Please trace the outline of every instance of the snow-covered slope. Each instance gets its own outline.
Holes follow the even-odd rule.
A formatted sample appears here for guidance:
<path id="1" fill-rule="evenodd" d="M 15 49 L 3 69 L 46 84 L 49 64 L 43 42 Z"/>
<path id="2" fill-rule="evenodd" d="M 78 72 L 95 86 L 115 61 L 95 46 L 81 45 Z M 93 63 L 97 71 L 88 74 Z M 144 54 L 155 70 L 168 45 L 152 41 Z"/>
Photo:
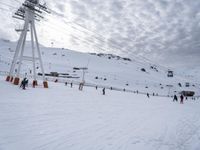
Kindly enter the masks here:
<path id="1" fill-rule="evenodd" d="M 184 90 L 191 90 L 196 92 L 196 95 L 199 95 L 200 88 L 199 81 L 199 73 L 196 69 L 196 71 L 187 71 L 188 74 L 180 72 L 178 69 L 174 70 L 174 77 L 172 78 L 167 77 L 167 73 L 168 69 L 157 64 L 152 64 L 146 60 L 141 58 L 135 58 L 129 59 L 109 54 L 95 54 L 83 53 L 72 51 L 67 49 L 59 48 L 48 48 L 41 46 L 42 55 L 44 63 L 45 69 L 45 73 L 56 72 L 68 74 L 68 77 L 74 77 L 65 79 L 71 81 L 82 81 L 82 71 L 73 70 L 74 67 L 88 67 L 88 70 L 85 76 L 85 81 L 88 83 L 106 86 L 109 87 L 116 87 L 135 91 L 137 90 L 142 92 L 157 93 L 160 95 L 173 95 L 175 90 L 177 92 Z M 9 71 L 10 65 L 15 49 L 16 43 L 4 40 L 0 40 L 0 71 Z M 27 73 L 30 77 L 33 74 L 29 74 L 32 66 L 29 62 L 24 62 L 24 67 L 22 69 L 23 74 Z M 29 42 L 26 47 L 26 55 L 31 55 Z M 186 82 L 190 82 L 190 87 L 185 87 Z M 177 84 L 181 83 L 182 87 Z M 40 69 L 37 70 L 40 72 Z"/>
<path id="2" fill-rule="evenodd" d="M 40 80 L 38 88 L 33 88 L 29 85 L 27 89 L 23 90 L 9 82 L 5 82 L 5 76 L 1 76 L 0 81 L 0 150 L 86 150 L 131 150 L 135 149 L 144 150 L 197 150 L 200 146 L 200 102 L 198 98 L 185 100 L 183 105 L 178 102 L 172 102 L 172 97 L 165 97 L 151 96 L 148 99 L 146 95 L 132 93 L 115 91 L 106 89 L 106 95 L 102 95 L 102 88 L 84 87 L 82 92 L 78 90 L 78 85 L 69 86 L 62 83 L 49 82 L 49 89 L 43 89 Z M 73 67 L 89 67 L 85 77 L 86 83 L 111 87 L 123 88 L 141 92 L 157 93 L 160 95 L 174 94 L 174 91 L 189 90 L 194 90 L 198 96 L 199 92 L 198 75 L 198 71 L 193 68 L 190 76 L 178 70 L 173 70 L 175 74 L 173 78 L 167 77 L 167 68 L 157 65 L 152 64 L 144 59 L 138 58 L 130 59 L 108 54 L 95 54 L 81 53 L 65 49 L 57 48 L 48 48 L 41 46 L 42 55 L 45 68 L 45 73 L 58 72 L 68 78 L 58 77 L 58 81 L 66 81 L 73 82 L 82 80 L 82 72 L 79 70 L 74 70 Z M 10 64 L 13 56 L 16 43 L 4 40 L 0 40 L 0 73 L 2 74 L 9 71 Z M 30 81 L 32 76 L 30 72 L 32 64 L 25 61 L 22 70 L 22 77 L 26 72 Z M 26 55 L 30 55 L 30 43 L 26 48 Z M 185 82 L 190 82 L 190 87 L 185 87 Z M 37 73 L 41 71 L 37 63 Z M 166 85 L 173 85 L 172 89 Z M 182 87 L 177 86 L 180 82 Z"/>
<path id="3" fill-rule="evenodd" d="M 200 146 L 200 101 L 188 100 L 182 105 L 177 102 L 172 102 L 172 98 L 154 97 L 148 98 L 144 95 L 106 90 L 106 96 L 102 95 L 101 89 L 84 87 L 83 91 L 79 91 L 76 85 L 72 88 L 61 83 L 49 83 L 51 88 L 47 89 L 38 87 L 34 89 L 28 86 L 27 90 L 22 90 L 8 82 L 4 81 L 4 78 L 0 78 L 0 149 L 3 150 L 157 150 L 198 150 Z"/>

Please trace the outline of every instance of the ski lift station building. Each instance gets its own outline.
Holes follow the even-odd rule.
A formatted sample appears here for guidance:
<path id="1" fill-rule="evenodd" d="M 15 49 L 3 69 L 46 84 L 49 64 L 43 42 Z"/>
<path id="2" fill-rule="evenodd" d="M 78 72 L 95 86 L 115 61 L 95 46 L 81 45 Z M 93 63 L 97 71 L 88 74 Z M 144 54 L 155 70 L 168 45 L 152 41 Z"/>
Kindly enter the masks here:
<path id="1" fill-rule="evenodd" d="M 182 91 L 181 94 L 183 94 L 185 96 L 191 97 L 195 95 L 195 92 L 193 91 Z"/>

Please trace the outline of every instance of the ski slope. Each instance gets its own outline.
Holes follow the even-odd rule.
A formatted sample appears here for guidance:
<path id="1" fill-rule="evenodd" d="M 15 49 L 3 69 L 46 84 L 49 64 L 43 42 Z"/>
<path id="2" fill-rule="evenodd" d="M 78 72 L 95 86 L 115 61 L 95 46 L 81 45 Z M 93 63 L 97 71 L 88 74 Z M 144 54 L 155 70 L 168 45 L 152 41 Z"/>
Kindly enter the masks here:
<path id="1" fill-rule="evenodd" d="M 199 75 L 199 70 L 193 67 L 189 74 L 178 70 L 174 72 L 174 78 L 167 78 L 167 68 L 157 65 L 152 64 L 146 60 L 139 58 L 133 58 L 129 61 L 115 55 L 103 54 L 100 55 L 96 54 L 82 53 L 60 48 L 50 48 L 41 46 L 42 56 L 46 73 L 54 72 L 65 73 L 77 78 L 66 78 L 58 77 L 58 82 L 80 82 L 82 79 L 82 71 L 72 69 L 75 67 L 88 67 L 85 77 L 86 83 L 100 86 L 121 88 L 123 89 L 148 93 L 157 93 L 160 95 L 172 95 L 183 90 L 190 90 L 195 91 L 196 100 L 189 99 L 182 105 L 177 102 L 172 102 L 172 98 L 168 97 L 158 97 L 142 95 L 134 93 L 120 92 L 106 89 L 106 96 L 102 95 L 102 88 L 84 87 L 83 91 L 78 91 L 78 86 L 74 84 L 72 88 L 61 83 L 49 82 L 49 89 L 42 88 L 42 81 L 38 81 L 40 85 L 33 89 L 30 84 L 26 90 L 19 89 L 21 88 L 5 81 L 6 76 L 3 74 L 9 71 L 10 66 L 15 49 L 16 43 L 0 39 L 0 75 L 0 94 L 0 150 L 86 150 L 131 150 L 135 149 L 144 150 L 198 150 L 200 146 L 200 101 L 197 99 L 200 94 Z M 23 62 L 22 72 L 21 77 L 27 76 L 30 82 L 32 81 L 32 74 L 28 72 L 33 68 L 31 62 Z M 31 55 L 29 42 L 26 47 L 26 56 Z M 185 87 L 186 82 L 196 86 Z M 170 90 L 166 85 L 174 85 Z M 156 67 L 157 71 L 151 68 L 152 66 Z M 179 88 L 178 83 L 184 85 Z M 142 67 L 147 71 L 141 71 Z M 38 74 L 41 69 L 37 69 Z M 40 65 L 36 64 L 37 68 Z"/>
<path id="2" fill-rule="evenodd" d="M 102 54 L 100 55 L 96 54 L 82 53 L 62 48 L 53 48 L 45 47 L 41 46 L 42 57 L 44 64 L 45 73 L 55 72 L 69 74 L 68 75 L 76 78 L 70 78 L 64 79 L 69 82 L 81 82 L 82 78 L 82 71 L 78 70 L 73 70 L 74 67 L 87 67 L 88 69 L 85 75 L 85 82 L 91 84 L 96 85 L 100 85 L 108 87 L 115 87 L 135 91 L 137 90 L 141 92 L 147 93 L 156 93 L 160 95 L 173 95 L 178 93 L 184 90 L 189 91 L 195 91 L 195 96 L 199 96 L 200 92 L 199 69 L 192 68 L 191 72 L 188 70 L 183 70 L 189 74 L 187 74 L 178 70 L 174 70 L 174 77 L 172 78 L 167 77 L 167 73 L 168 69 L 157 64 L 153 64 L 145 59 L 137 58 L 132 58 L 131 61 L 124 60 L 123 58 L 114 55 Z M 7 40 L 0 39 L 0 71 L 8 72 L 16 46 L 16 42 L 12 42 Z M 23 78 L 26 73 L 28 77 L 31 81 L 33 75 L 29 73 L 32 68 L 31 62 L 24 61 L 23 66 L 21 70 Z M 25 47 L 25 56 L 30 56 L 31 52 L 31 46 L 29 41 Z M 190 82 L 190 87 L 185 87 L 186 82 Z M 58 78 L 58 81 L 63 81 L 64 78 Z M 141 71 L 142 67 L 146 70 L 145 72 Z M 39 69 L 37 69 L 37 73 L 41 72 L 39 67 Z M 178 83 L 181 83 L 182 87 L 179 87 Z M 168 84 L 169 85 L 174 87 L 169 88 Z M 155 66 L 155 69 L 150 68 Z M 37 63 L 36 65 L 38 68 L 39 66 Z"/>
<path id="3" fill-rule="evenodd" d="M 83 91 L 79 91 L 75 84 L 72 88 L 63 84 L 50 82 L 50 89 L 45 89 L 40 86 L 34 89 L 30 86 L 25 90 L 20 89 L 19 87 L 7 82 L 1 76 L 0 81 L 0 150 L 134 150 L 198 150 L 200 147 L 200 100 L 185 100 L 183 105 L 178 102 L 172 102 L 171 98 L 152 97 L 148 98 L 144 95 L 106 90 L 106 96 L 102 95 L 102 89 L 84 87 Z"/>

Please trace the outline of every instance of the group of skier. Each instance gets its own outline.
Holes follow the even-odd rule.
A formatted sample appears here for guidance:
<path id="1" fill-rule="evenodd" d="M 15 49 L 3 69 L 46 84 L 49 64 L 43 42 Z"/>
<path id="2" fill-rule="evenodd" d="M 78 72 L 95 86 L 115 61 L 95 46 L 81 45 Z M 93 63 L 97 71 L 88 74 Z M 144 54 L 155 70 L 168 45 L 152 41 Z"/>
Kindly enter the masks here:
<path id="1" fill-rule="evenodd" d="M 73 86 L 73 82 L 70 83 L 71 89 Z M 68 84 L 66 81 L 65 83 L 66 87 Z"/>
<path id="2" fill-rule="evenodd" d="M 181 93 L 180 99 L 180 103 L 183 104 L 184 97 Z M 178 103 L 178 99 L 177 95 L 174 95 L 173 100 L 173 101 L 177 101 Z M 187 97 L 186 96 L 186 98 L 187 98 Z"/>
<path id="3" fill-rule="evenodd" d="M 25 90 L 28 85 L 28 80 L 26 77 L 21 81 L 20 88 L 21 88 Z M 183 104 L 184 97 L 181 93 L 180 98 L 180 103 Z M 176 94 L 173 96 L 173 101 L 177 101 L 178 103 L 178 98 Z M 82 90 L 84 85 L 85 84 L 81 83 L 79 85 L 79 90 Z M 105 88 L 106 87 L 102 88 L 102 94 L 105 95 Z M 70 85 L 72 89 L 73 86 L 73 83 L 71 81 Z M 147 92 L 147 97 L 150 98 L 150 94 L 148 93 Z M 98 89 L 97 85 L 96 87 L 95 85 L 96 91 Z M 65 86 L 66 85 L 69 83 L 65 82 Z M 112 90 L 114 88 L 111 87 L 110 89 Z M 153 97 L 155 95 L 153 92 Z M 138 92 L 139 91 L 135 92 L 138 93 Z M 186 99 L 187 101 L 187 96 Z"/>
<path id="4" fill-rule="evenodd" d="M 180 103 L 183 104 L 184 97 L 182 94 L 180 97 Z M 79 90 L 82 90 L 84 85 L 85 84 L 81 83 L 79 85 Z M 173 101 L 178 101 L 178 97 L 175 95 L 174 94 Z M 105 88 L 106 87 L 102 88 L 102 94 L 105 95 Z M 148 93 L 146 94 L 148 98 L 150 98 L 150 94 Z M 97 84 L 95 87 L 96 91 L 98 88 Z M 73 84 L 72 81 L 70 85 L 71 85 L 72 88 Z M 110 89 L 111 90 L 113 90 L 112 86 Z M 67 82 L 65 82 L 65 85 L 67 85 Z M 155 92 L 154 94 L 153 92 L 153 96 L 155 96 Z M 156 94 L 157 97 L 159 95 L 157 94 Z M 138 93 L 138 91 L 135 92 Z M 125 91 L 124 89 L 123 91 Z M 187 97 L 186 98 L 187 100 Z"/>
<path id="5" fill-rule="evenodd" d="M 82 81 L 79 85 L 79 90 L 82 91 L 83 89 L 84 83 Z M 102 94 L 105 95 L 105 88 L 106 87 L 102 88 Z M 73 83 L 71 81 L 70 85 L 72 89 L 73 86 Z M 98 88 L 98 86 L 95 86 L 96 91 Z M 66 81 L 65 83 L 66 87 L 68 84 Z"/>

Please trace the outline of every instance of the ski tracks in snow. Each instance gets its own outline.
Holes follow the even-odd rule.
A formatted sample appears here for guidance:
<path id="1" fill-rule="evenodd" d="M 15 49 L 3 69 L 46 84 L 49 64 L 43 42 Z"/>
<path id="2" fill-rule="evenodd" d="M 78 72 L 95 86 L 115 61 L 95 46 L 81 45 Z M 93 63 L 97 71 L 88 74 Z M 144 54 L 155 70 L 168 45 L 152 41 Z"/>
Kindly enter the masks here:
<path id="1" fill-rule="evenodd" d="M 17 94 L 18 98 L 13 99 L 16 94 L 3 95 L 3 97 L 0 101 L 0 150 L 14 150 L 18 149 L 23 150 L 84 150 L 131 150 L 135 149 L 148 150 L 197 150 L 198 143 L 200 143 L 200 116 L 199 107 L 193 108 L 197 104 L 191 104 L 192 109 L 188 106 L 190 103 L 182 105 L 168 101 L 164 101 L 160 98 L 155 98 L 148 99 L 141 95 L 134 95 L 126 93 L 114 92 L 111 91 L 105 96 L 93 94 L 93 89 L 84 89 L 89 91 L 78 92 L 70 88 L 66 89 L 57 85 L 58 90 L 56 92 L 51 88 L 46 91 L 37 89 Z M 45 97 L 43 92 L 46 92 L 47 97 Z M 35 99 L 29 97 L 41 97 Z M 12 88 L 13 91 L 17 89 Z"/>

